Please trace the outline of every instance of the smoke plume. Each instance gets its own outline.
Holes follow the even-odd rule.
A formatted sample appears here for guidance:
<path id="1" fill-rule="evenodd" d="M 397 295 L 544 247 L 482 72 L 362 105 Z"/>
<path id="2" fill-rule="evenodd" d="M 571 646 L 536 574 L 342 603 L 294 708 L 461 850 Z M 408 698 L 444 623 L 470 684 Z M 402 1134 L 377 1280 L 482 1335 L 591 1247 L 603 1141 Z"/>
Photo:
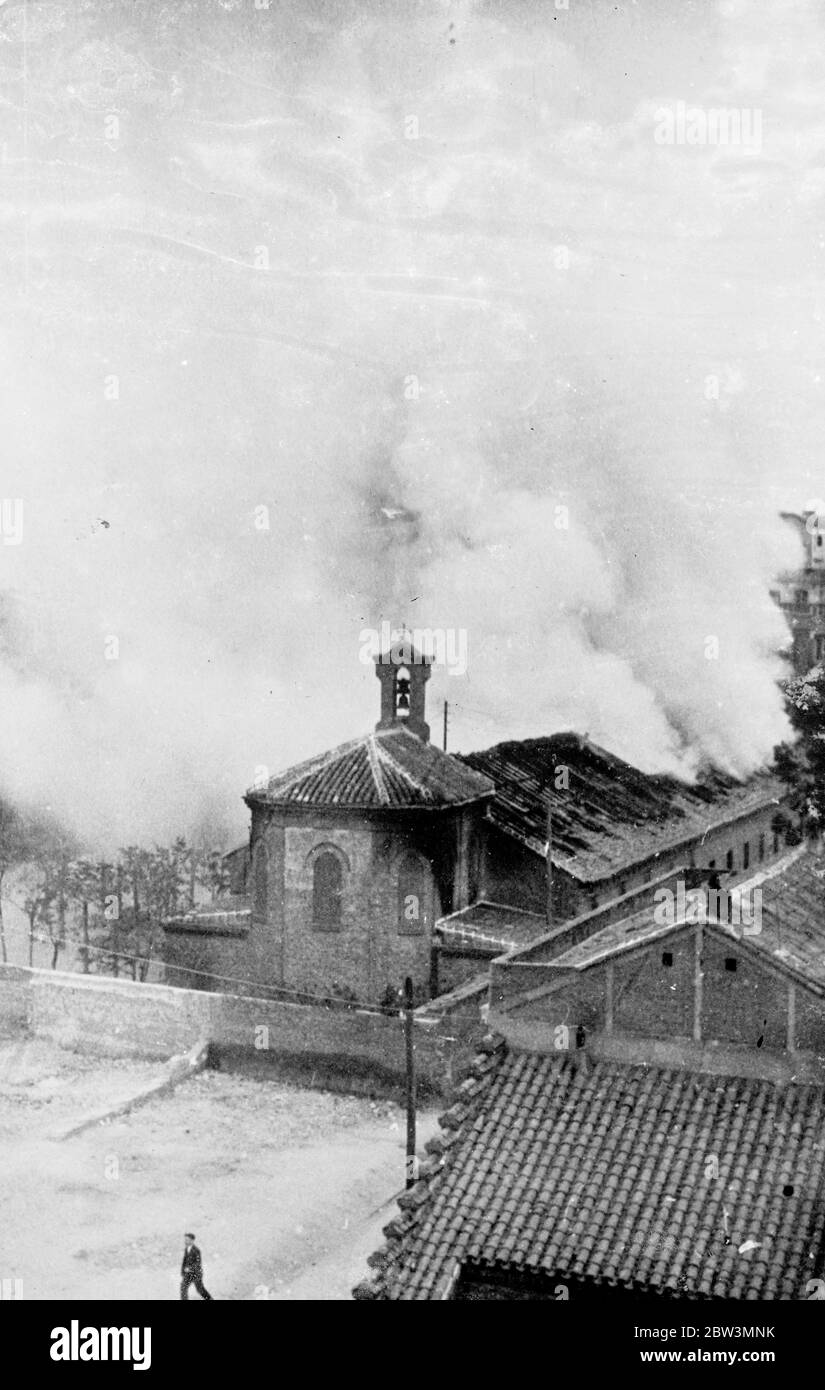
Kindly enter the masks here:
<path id="1" fill-rule="evenodd" d="M 362 630 L 390 623 L 467 632 L 468 672 L 437 671 L 429 687 L 431 724 L 448 699 L 453 750 L 573 727 L 647 769 L 693 774 L 707 760 L 743 775 L 763 763 L 787 730 L 777 685 L 786 630 L 768 594 L 777 571 L 798 561 L 794 539 L 777 514 L 821 490 L 822 142 L 823 22 L 813 3 L 631 4 L 429 3 L 394 0 L 253 4 L 251 0 L 30 4 L 24 66 L 21 5 L 0 9 L 8 92 L 0 358 L 4 388 L 4 496 L 24 502 L 22 543 L 1 543 L 0 786 L 19 801 L 52 808 L 97 847 L 157 839 L 207 822 L 243 834 L 242 790 L 257 776 L 368 729 L 377 719 L 378 682 L 359 657 Z M 656 112 L 679 103 L 762 111 L 762 148 L 657 144 Z"/>

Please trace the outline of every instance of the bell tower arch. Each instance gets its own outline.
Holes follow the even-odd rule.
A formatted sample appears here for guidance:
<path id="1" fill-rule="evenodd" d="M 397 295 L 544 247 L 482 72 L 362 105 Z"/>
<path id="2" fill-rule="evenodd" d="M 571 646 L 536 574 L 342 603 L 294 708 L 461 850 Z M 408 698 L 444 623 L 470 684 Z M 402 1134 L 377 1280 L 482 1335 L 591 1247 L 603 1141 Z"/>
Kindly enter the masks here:
<path id="1" fill-rule="evenodd" d="M 375 728 L 379 731 L 394 727 L 404 727 L 425 742 L 429 741 L 430 730 L 425 718 L 426 683 L 431 675 L 432 658 L 423 654 L 414 646 L 409 632 L 402 632 L 389 647 L 375 656 L 376 674 L 381 684 L 381 717 Z"/>

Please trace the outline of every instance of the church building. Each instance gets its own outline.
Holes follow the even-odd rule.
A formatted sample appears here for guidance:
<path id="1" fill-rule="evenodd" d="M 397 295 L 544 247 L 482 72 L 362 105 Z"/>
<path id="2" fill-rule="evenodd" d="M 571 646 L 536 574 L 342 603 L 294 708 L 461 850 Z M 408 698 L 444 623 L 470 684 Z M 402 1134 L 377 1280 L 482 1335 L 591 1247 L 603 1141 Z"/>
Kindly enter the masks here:
<path id="1" fill-rule="evenodd" d="M 582 933 L 650 904 L 658 887 L 687 872 L 695 884 L 714 875 L 729 884 L 776 859 L 800 834 L 784 803 L 784 784 L 766 772 L 742 782 L 713 770 L 694 784 L 643 773 L 575 733 L 500 744 L 479 754 L 451 755 L 433 745 L 426 719 L 426 688 L 433 662 L 403 634 L 373 659 L 380 686 L 380 717 L 373 731 L 279 773 L 244 795 L 251 814 L 249 844 L 227 856 L 233 894 L 163 924 L 167 983 L 250 994 L 280 989 L 311 998 L 337 998 L 373 1004 L 394 1001 L 407 975 L 413 979 L 418 1001 L 446 991 L 486 969 L 490 958 L 536 937 L 563 920 L 587 919 Z"/>
<path id="2" fill-rule="evenodd" d="M 420 999 L 428 993 L 433 922 L 462 908 L 476 900 L 479 886 L 479 845 L 476 831 L 495 789 L 490 779 L 432 745 L 425 716 L 425 688 L 431 673 L 429 658 L 401 640 L 375 658 L 381 693 L 380 718 L 374 731 L 291 768 L 245 794 L 251 813 L 249 854 L 236 887 L 248 890 L 248 905 L 239 912 L 197 911 L 165 924 L 168 982 L 197 985 L 195 972 L 282 986 L 311 994 L 380 1002 L 412 976 Z"/>

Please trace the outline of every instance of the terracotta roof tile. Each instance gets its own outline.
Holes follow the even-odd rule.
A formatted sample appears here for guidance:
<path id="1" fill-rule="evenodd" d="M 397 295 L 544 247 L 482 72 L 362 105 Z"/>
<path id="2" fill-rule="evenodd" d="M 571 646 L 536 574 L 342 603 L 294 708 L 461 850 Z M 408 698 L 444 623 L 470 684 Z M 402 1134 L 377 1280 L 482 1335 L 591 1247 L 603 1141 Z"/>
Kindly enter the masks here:
<path id="1" fill-rule="evenodd" d="M 716 930 L 746 944 L 747 948 L 777 965 L 820 993 L 825 991 L 825 857 L 803 845 L 793 850 L 784 858 L 732 890 L 732 897 L 742 893 L 747 904 L 757 887 L 761 895 L 759 931 L 752 933 L 744 930 L 743 925 L 711 920 Z M 666 925 L 655 921 L 653 904 L 617 920 L 555 956 L 552 962 L 554 967 L 583 969 L 622 952 L 635 949 L 679 929 L 682 918 Z M 528 948 L 515 959 L 514 964 L 529 959 Z"/>
<path id="2" fill-rule="evenodd" d="M 278 774 L 263 785 L 252 787 L 246 795 L 247 804 L 327 806 L 343 806 L 363 809 L 428 808 L 462 804 L 492 795 L 493 785 L 487 778 L 466 767 L 455 758 L 403 728 L 394 727 L 356 739 Z"/>
<path id="3" fill-rule="evenodd" d="M 644 861 L 705 833 L 709 827 L 780 799 L 786 790 L 779 779 L 764 772 L 742 782 L 717 770 L 709 771 L 691 785 L 671 777 L 648 775 L 581 736 L 567 732 L 548 737 L 499 744 L 487 750 L 458 756 L 467 767 L 493 780 L 497 791 L 487 816 L 500 829 L 543 857 L 547 838 L 546 819 L 549 805 L 552 821 L 552 862 L 584 882 L 614 874 L 620 867 Z M 567 767 L 568 787 L 556 787 L 556 770 Z"/>
<path id="4" fill-rule="evenodd" d="M 507 1272 L 542 1271 L 552 1279 L 577 1278 L 628 1285 L 645 1291 L 727 1298 L 802 1298 L 825 1243 L 825 1087 L 810 1085 L 780 1087 L 766 1081 L 598 1061 L 586 1072 L 569 1058 L 499 1052 L 499 1063 L 477 1093 L 456 1102 L 448 1115 L 456 1140 L 441 1156 L 439 1173 L 416 1185 L 416 1223 L 399 1231 L 392 1225 L 372 1294 L 389 1300 L 434 1298 L 452 1269 L 468 1260 Z M 718 1177 L 705 1176 L 710 1154 L 718 1159 Z"/>

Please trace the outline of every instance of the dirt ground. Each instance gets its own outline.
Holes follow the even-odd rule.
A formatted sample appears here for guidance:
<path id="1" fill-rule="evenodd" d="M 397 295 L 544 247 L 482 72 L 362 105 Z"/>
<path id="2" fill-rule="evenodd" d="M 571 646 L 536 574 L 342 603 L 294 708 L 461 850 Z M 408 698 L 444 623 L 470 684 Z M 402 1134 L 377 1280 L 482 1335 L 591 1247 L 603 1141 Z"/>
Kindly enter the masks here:
<path id="1" fill-rule="evenodd" d="M 33 1039 L 0 1040 L 0 1278 L 22 1279 L 24 1299 L 177 1299 L 183 1231 L 194 1230 L 203 1254 L 206 1286 L 216 1299 L 342 1300 L 366 1273 L 366 1256 L 382 1242 L 381 1228 L 395 1212 L 394 1195 L 403 1188 L 405 1119 L 398 1105 L 210 1071 L 197 1075 L 170 1094 L 64 1141 L 56 1136 L 63 1128 L 136 1091 L 162 1074 L 157 1065 L 84 1057 Z M 435 1111 L 419 1115 L 418 1150 L 437 1128 Z"/>

